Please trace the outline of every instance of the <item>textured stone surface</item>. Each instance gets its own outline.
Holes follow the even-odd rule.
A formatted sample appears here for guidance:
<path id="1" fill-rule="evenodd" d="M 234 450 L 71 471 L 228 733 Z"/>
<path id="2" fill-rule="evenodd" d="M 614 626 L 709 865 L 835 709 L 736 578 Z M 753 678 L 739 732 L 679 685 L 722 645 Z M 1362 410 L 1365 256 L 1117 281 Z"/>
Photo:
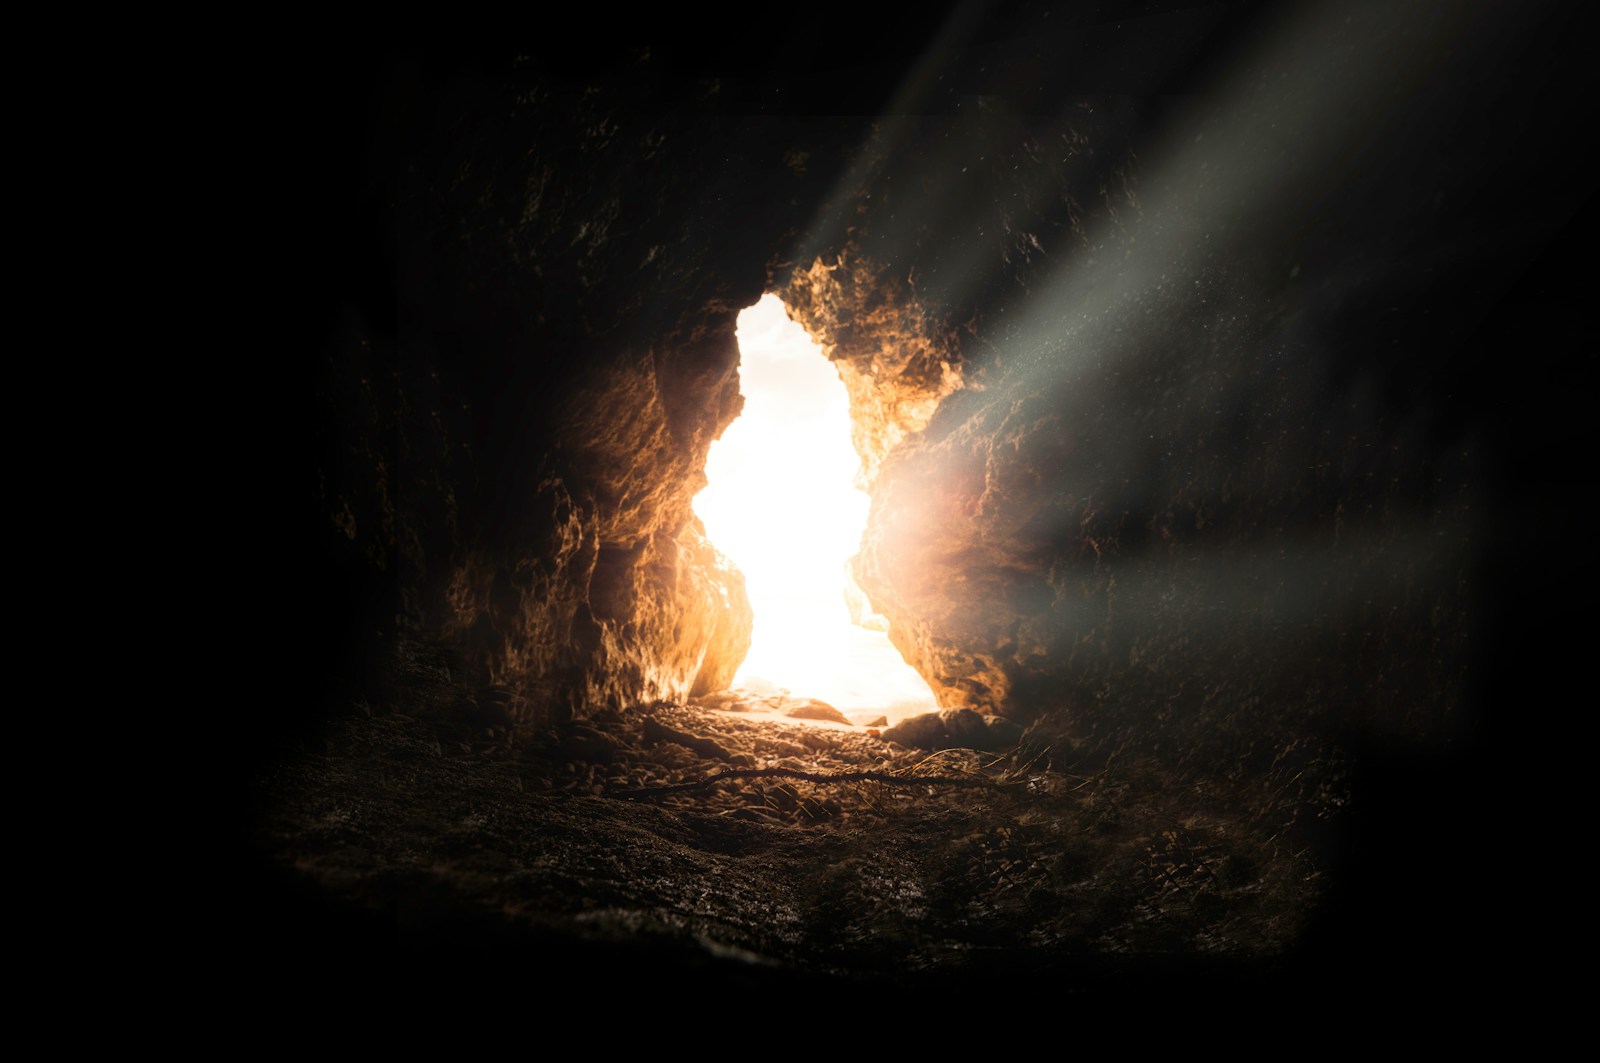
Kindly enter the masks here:
<path id="1" fill-rule="evenodd" d="M 934 750 L 957 748 L 999 753 L 1015 749 L 1024 738 L 1024 729 L 1014 722 L 992 714 L 986 715 L 967 708 L 952 708 L 907 718 L 883 732 L 883 739 L 909 747 Z"/>
<path id="2" fill-rule="evenodd" d="M 789 718 L 809 720 L 829 721 L 848 725 L 853 722 L 835 707 L 823 701 L 809 698 L 805 699 L 788 699 L 799 703 L 786 709 L 785 714 Z"/>
<path id="3" fill-rule="evenodd" d="M 734 318 L 768 286 L 769 262 L 818 196 L 830 156 L 853 139 L 853 123 L 830 127 L 819 145 L 813 125 L 722 114 L 714 82 L 680 73 L 636 51 L 606 80 L 532 61 L 439 70 L 399 63 L 379 88 L 393 108 L 374 128 L 362 205 L 372 217 L 375 284 L 388 286 L 393 300 L 351 298 L 320 367 L 318 485 L 326 588 L 349 590 L 329 608 L 362 634 L 352 652 L 376 652 L 400 630 L 449 640 L 465 666 L 506 691 L 510 715 L 534 723 L 724 688 L 748 649 L 751 615 L 741 576 L 710 544 L 690 508 L 710 444 L 740 411 Z M 739 219 L 739 240 L 728 240 L 728 219 Z"/>
<path id="4" fill-rule="evenodd" d="M 1142 158 L 1129 145 L 1149 133 L 1152 114 L 1127 98 L 1085 100 L 1047 117 L 997 107 L 980 120 L 914 116 L 883 123 L 846 183 L 848 239 L 791 280 L 785 298 L 849 383 L 874 505 L 855 575 L 898 646 L 947 706 L 1052 724 L 1102 755 L 1131 743 L 1194 765 L 1270 765 L 1285 748 L 1319 748 L 1329 733 L 1437 734 L 1466 696 L 1465 666 L 1487 462 L 1469 423 L 1433 389 L 1470 388 L 1461 365 L 1447 365 L 1429 323 L 1460 311 L 1449 287 L 1426 291 L 1374 261 L 1419 259 L 1455 225 L 1427 205 L 1443 194 L 1469 209 L 1453 141 L 1427 118 L 1467 70 L 1452 64 L 1444 81 L 1422 84 L 1373 57 L 1339 71 L 1285 64 L 1187 112 L 1189 139 Z M 1350 111 L 1317 128 L 1296 122 L 1302 110 L 1385 93 L 1391 121 L 1375 126 Z M 1325 161 L 1360 151 L 1361 177 Z M 1363 30 L 1329 23 L 1323 45 Z M 1437 39 L 1482 39 L 1454 22 Z"/>
<path id="5" fill-rule="evenodd" d="M 792 318 L 804 325 L 828 357 L 835 362 L 851 402 L 853 444 L 862 459 L 862 487 L 872 488 L 884 459 L 911 435 L 924 430 L 941 400 L 961 385 L 960 358 L 949 323 L 923 304 L 898 270 L 882 267 L 862 257 L 851 248 L 830 259 L 816 258 L 808 267 L 796 271 L 782 295 Z"/>

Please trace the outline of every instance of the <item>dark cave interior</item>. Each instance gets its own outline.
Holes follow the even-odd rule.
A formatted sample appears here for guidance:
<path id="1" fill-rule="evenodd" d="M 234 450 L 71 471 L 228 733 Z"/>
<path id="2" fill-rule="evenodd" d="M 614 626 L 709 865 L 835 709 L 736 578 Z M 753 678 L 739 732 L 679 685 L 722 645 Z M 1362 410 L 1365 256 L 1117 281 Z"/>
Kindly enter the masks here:
<path id="1" fill-rule="evenodd" d="M 1531 630 L 1524 600 L 1561 600 L 1566 574 L 1521 562 L 1531 536 L 1553 554 L 1567 526 L 1578 397 L 1553 376 L 1574 358 L 1577 230 L 1590 188 L 1562 164 L 1580 73 L 1557 60 L 1574 6 L 1147 4 L 954 5 L 914 29 L 796 30 L 745 56 L 683 33 L 648 43 L 311 56 L 289 98 L 288 233 L 300 251 L 292 417 L 280 420 L 281 453 L 296 456 L 297 558 L 275 592 L 304 616 L 254 732 L 227 846 L 246 898 L 226 950 L 318 981 L 519 983 L 553 969 L 631 996 L 841 989 L 871 1001 L 949 989 L 1087 1003 L 1112 996 L 1276 997 L 1482 980 L 1521 861 L 1477 858 L 1489 835 L 1515 835 L 1514 812 L 1483 797 L 1484 778 L 1539 739 L 1504 727 L 1505 711 L 1543 683 L 1517 664 L 1562 653 L 1561 605 Z M 749 646 L 749 606 L 689 509 L 711 444 L 739 412 L 735 315 L 775 291 L 841 370 L 873 503 L 854 576 L 945 710 L 914 736 L 760 723 L 715 703 Z M 982 777 L 985 789 L 750 776 L 684 794 L 652 791 L 738 770 Z"/>

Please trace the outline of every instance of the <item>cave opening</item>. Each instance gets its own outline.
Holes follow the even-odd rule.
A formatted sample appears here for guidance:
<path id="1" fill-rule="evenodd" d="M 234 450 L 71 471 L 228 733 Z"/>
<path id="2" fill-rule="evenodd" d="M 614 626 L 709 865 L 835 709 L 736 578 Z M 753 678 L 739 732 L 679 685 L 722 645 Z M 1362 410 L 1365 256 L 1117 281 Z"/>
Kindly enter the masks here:
<path id="1" fill-rule="evenodd" d="M 938 708 L 933 691 L 887 638 L 888 624 L 850 577 L 849 562 L 859 548 L 870 505 L 868 494 L 859 488 L 861 461 L 852 443 L 850 402 L 837 370 L 777 296 L 770 293 L 739 315 L 737 332 L 743 412 L 711 447 L 706 466 L 707 484 L 693 504 L 712 542 L 742 570 L 755 619 L 750 650 L 733 678 L 732 687 L 759 696 L 794 696 L 827 702 L 856 724 L 889 724 Z"/>

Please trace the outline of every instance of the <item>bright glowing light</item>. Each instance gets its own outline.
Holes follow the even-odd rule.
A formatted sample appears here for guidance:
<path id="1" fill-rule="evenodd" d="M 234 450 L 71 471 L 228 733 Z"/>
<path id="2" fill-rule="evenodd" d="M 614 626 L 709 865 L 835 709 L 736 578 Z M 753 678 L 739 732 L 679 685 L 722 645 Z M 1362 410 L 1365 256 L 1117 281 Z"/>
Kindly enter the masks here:
<path id="1" fill-rule="evenodd" d="M 742 569 L 756 619 L 751 650 L 733 685 L 763 692 L 784 691 L 829 702 L 851 716 L 886 715 L 890 722 L 938 707 L 927 683 L 905 663 L 884 633 L 852 624 L 846 603 L 847 561 L 858 549 L 870 502 L 867 495 L 851 486 L 860 462 L 851 444 L 848 398 L 836 371 L 800 326 L 788 320 L 782 301 L 769 294 L 737 319 L 744 412 L 711 447 L 706 469 L 709 484 L 693 502 L 711 540 Z"/>

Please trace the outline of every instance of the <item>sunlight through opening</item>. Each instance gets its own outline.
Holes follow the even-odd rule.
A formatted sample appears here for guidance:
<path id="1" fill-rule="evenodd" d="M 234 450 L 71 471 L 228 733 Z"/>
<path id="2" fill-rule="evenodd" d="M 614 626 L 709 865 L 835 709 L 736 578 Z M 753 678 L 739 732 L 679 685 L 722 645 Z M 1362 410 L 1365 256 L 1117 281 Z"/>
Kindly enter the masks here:
<path id="1" fill-rule="evenodd" d="M 868 495 L 852 486 L 860 461 L 852 445 L 847 392 L 836 371 L 802 327 L 789 320 L 779 297 L 769 294 L 737 318 L 743 413 L 710 448 L 706 469 L 709 484 L 693 501 L 712 542 L 743 571 L 754 615 L 753 644 L 732 685 L 761 693 L 784 693 L 826 701 L 861 723 L 884 714 L 889 723 L 938 708 L 932 690 L 888 640 L 884 619 L 870 615 L 848 575 L 847 562 L 857 552 L 869 509 Z M 860 624 L 851 620 L 850 596 L 855 597 Z"/>

